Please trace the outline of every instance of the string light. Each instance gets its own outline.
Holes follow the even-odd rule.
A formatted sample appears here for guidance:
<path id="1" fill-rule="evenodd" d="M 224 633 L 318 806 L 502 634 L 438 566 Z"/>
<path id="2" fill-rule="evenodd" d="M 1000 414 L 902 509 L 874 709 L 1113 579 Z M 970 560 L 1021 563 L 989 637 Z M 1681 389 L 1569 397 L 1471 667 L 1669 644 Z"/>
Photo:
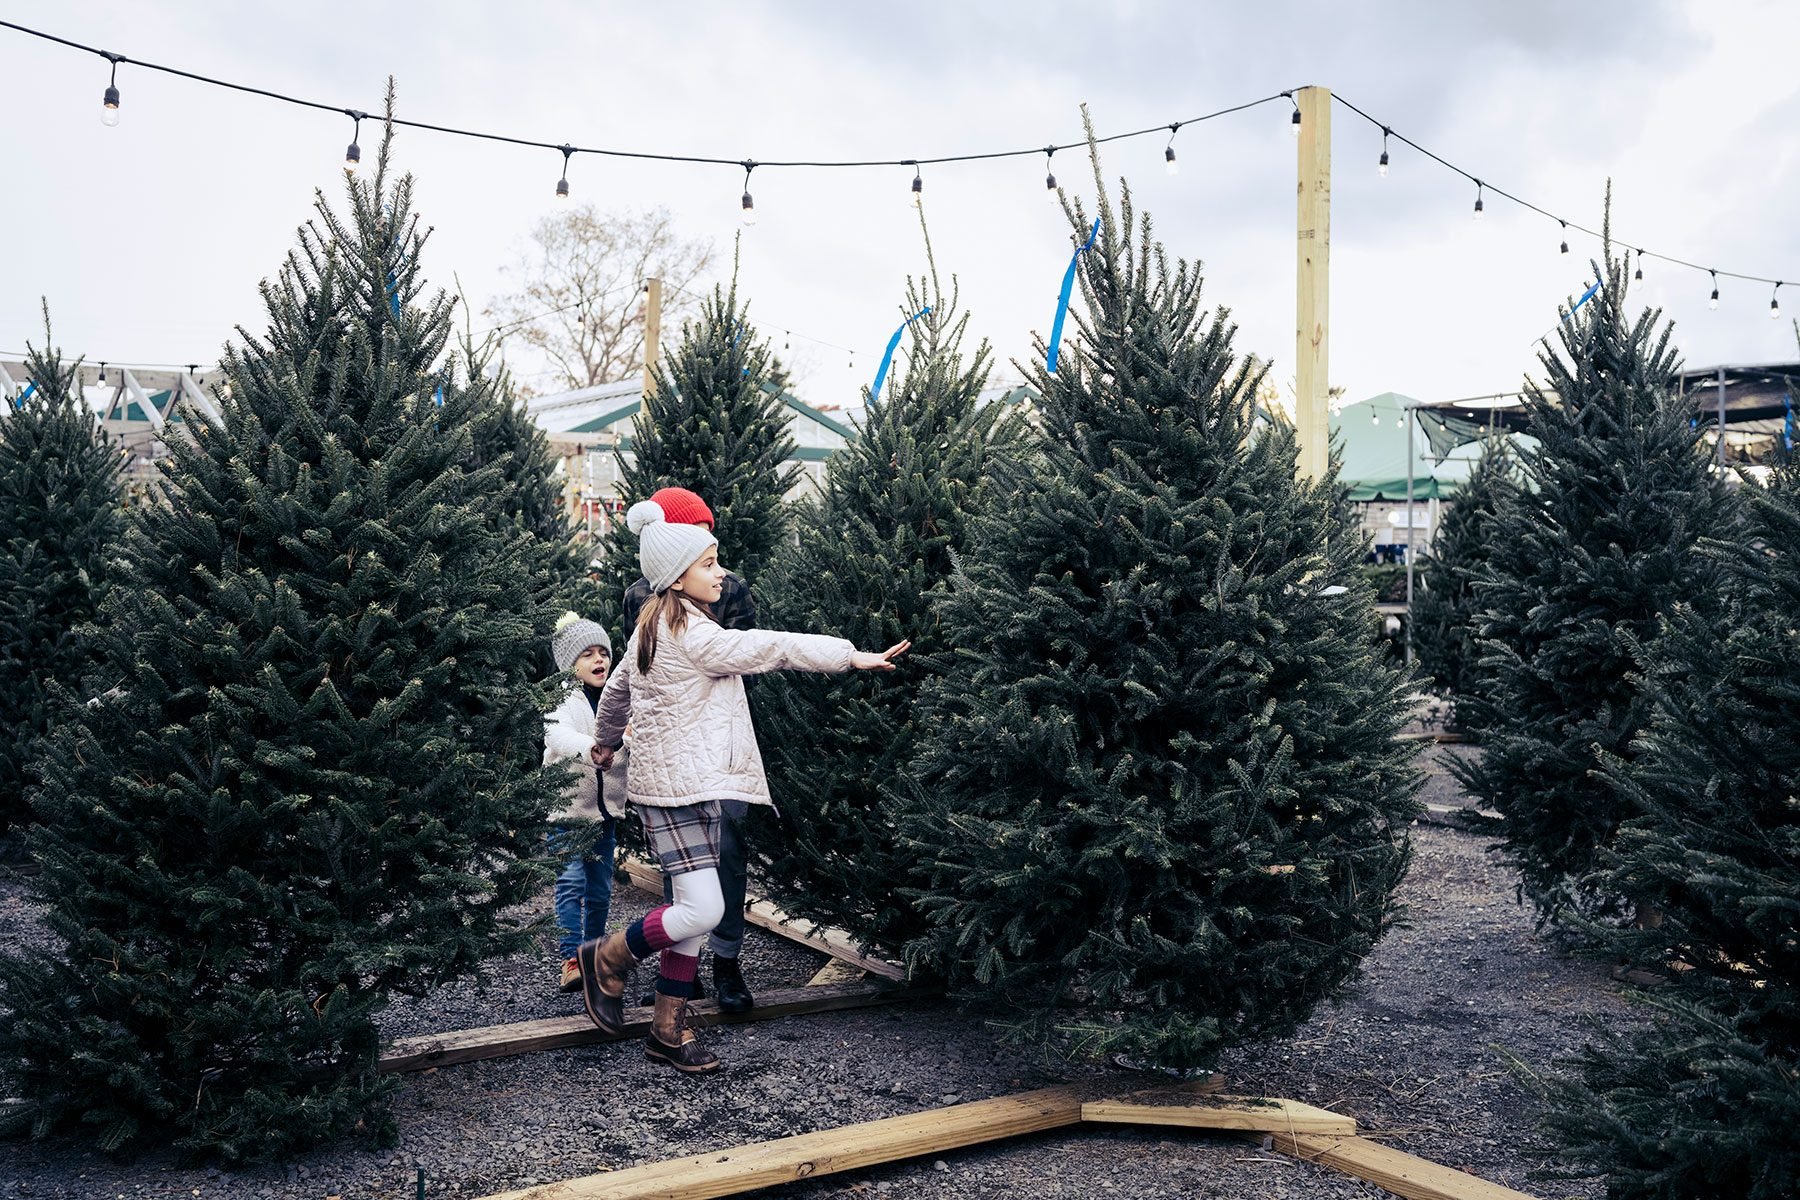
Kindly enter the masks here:
<path id="1" fill-rule="evenodd" d="M 360 122 L 367 114 L 358 110 L 345 109 L 345 113 L 353 119 L 353 134 L 351 142 L 347 147 L 344 163 L 344 169 L 346 173 L 354 173 L 360 164 L 361 154 L 359 143 Z"/>
<path id="2" fill-rule="evenodd" d="M 109 83 L 103 94 L 102 123 L 108 127 L 117 127 L 120 117 L 120 92 L 116 84 L 116 69 L 123 56 L 102 51 L 111 64 Z"/>
<path id="3" fill-rule="evenodd" d="M 127 56 L 0 19 L 0 27 L 101 57 L 109 62 L 109 83 L 103 95 L 103 122 L 115 126 L 120 116 L 120 94 L 117 83 L 117 64 L 128 61 L 139 68 L 179 76 L 189 80 L 299 106 L 346 114 L 353 110 Z M 667 162 L 687 162 L 720 165 L 735 164 L 735 160 L 715 157 L 554 145 L 543 141 L 390 117 L 393 127 L 421 129 L 436 133 L 565 151 L 564 171 L 557 190 L 558 197 L 567 197 L 567 160 L 575 152 Z M 1171 137 L 1181 125 L 1218 118 L 1285 98 L 1293 105 L 1289 127 L 1297 136 L 1304 117 L 1292 88 L 1183 121 L 1099 137 L 1095 141 L 1104 143 L 1169 131 L 1171 136 L 1165 148 L 1165 166 L 1172 175 L 1178 171 Z M 1383 176 L 1390 160 L 1390 139 L 1396 138 L 1448 169 L 1477 184 L 1476 214 L 1483 211 L 1485 184 L 1466 171 L 1392 129 L 1335 92 L 1331 98 L 1383 131 L 1378 170 Z M 760 163 L 765 166 L 812 167 L 867 167 L 894 164 L 896 160 L 784 160 Z M 903 160 L 909 165 L 982 160 L 1039 153 L 1034 148 L 933 157 L 921 160 Z M 1501 195 L 1565 226 L 1570 223 L 1520 197 L 1496 188 Z M 1708 271 L 1716 283 L 1718 270 L 1666 254 L 1654 254 L 1667 262 L 1691 269 Z M 1770 278 L 1728 271 L 1724 274 L 1750 282 L 1777 283 Z M 1047 158 L 1057 148 L 1077 147 L 1086 143 L 1074 142 L 1044 149 Z M 1054 175 L 1047 161 L 1046 188 L 1055 190 Z M 1641 259 L 1654 253 L 1640 248 L 1636 277 L 1641 279 Z M 353 157 L 346 151 L 346 168 L 360 160 L 360 151 Z M 1595 230 L 1576 224 L 1575 229 L 1599 237 Z M 753 203 L 745 211 L 753 214 Z"/>
<path id="4" fill-rule="evenodd" d="M 1769 315 L 1771 319 L 1779 319 L 1780 315 L 1780 309 L 1778 296 L 1779 288 L 1784 285 L 1781 281 L 1777 281 L 1774 286 L 1771 299 Z"/>
<path id="5" fill-rule="evenodd" d="M 1560 253 L 1565 255 L 1569 253 L 1570 249 L 1567 237 L 1567 232 L 1568 226 L 1566 221 L 1561 221 L 1563 233 L 1560 248 Z"/>
<path id="6" fill-rule="evenodd" d="M 1046 164 L 1046 176 L 1045 185 L 1047 190 L 1055 191 L 1057 187 L 1057 182 L 1052 167 L 1052 158 L 1056 148 L 1052 145 L 1045 148 Z"/>
<path id="7" fill-rule="evenodd" d="M 561 175 L 555 189 L 555 197 L 560 200 L 569 200 L 570 190 L 567 178 L 569 161 L 576 149 L 567 143 L 558 147 L 563 156 L 563 165 Z"/>
<path id="8" fill-rule="evenodd" d="M 102 386 L 106 385 L 107 381 L 107 363 L 103 361 L 101 364 L 98 379 L 98 384 Z"/>
<path id="9" fill-rule="evenodd" d="M 1567 242 L 1567 230 L 1572 229 L 1597 238 L 1605 236 L 1602 231 L 1569 221 L 1521 197 L 1486 183 L 1467 171 L 1393 129 L 1340 94 L 1333 92 L 1332 100 L 1359 116 L 1381 131 L 1384 161 L 1390 138 L 1396 139 L 1452 172 L 1476 184 L 1477 194 L 1474 217 L 1479 221 L 1485 208 L 1484 193 L 1490 187 L 1500 195 L 1521 206 L 1557 222 L 1564 231 L 1563 242 Z M 1643 281 L 1643 258 L 1655 257 L 1674 265 L 1708 273 L 1713 280 L 1711 303 L 1716 308 L 1718 270 L 1704 266 L 1699 263 L 1637 247 L 1634 251 L 1638 258 L 1633 277 L 1636 281 Z M 1725 275 L 1746 281 L 1773 284 L 1779 282 L 1771 278 L 1726 270 Z"/>
<path id="10" fill-rule="evenodd" d="M 922 208 L 922 175 L 918 165 L 914 161 L 915 174 L 910 187 L 910 203 L 915 209 Z"/>
<path id="11" fill-rule="evenodd" d="M 744 160 L 742 164 L 745 170 L 744 190 L 741 199 L 742 221 L 745 226 L 755 225 L 757 219 L 752 195 L 749 189 L 750 176 L 757 163 L 752 160 Z"/>
<path id="12" fill-rule="evenodd" d="M 1708 270 L 1712 278 L 1713 285 L 1709 300 L 1709 309 L 1717 310 L 1719 304 L 1719 298 L 1720 294 L 1717 284 L 1717 274 L 1716 270 Z"/>
<path id="13" fill-rule="evenodd" d="M 1180 127 L 1180 122 L 1169 124 L 1170 136 L 1169 142 L 1166 146 L 1164 158 L 1167 175 L 1174 176 L 1179 174 L 1179 166 L 1176 154 L 1172 145 L 1173 139 Z"/>

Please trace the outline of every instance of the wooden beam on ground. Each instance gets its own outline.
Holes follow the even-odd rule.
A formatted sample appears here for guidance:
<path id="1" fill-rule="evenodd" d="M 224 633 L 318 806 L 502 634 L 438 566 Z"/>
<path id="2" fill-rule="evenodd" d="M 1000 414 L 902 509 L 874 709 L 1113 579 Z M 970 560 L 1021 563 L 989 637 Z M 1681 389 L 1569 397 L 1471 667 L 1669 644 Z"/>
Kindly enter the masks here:
<path id="1" fill-rule="evenodd" d="M 865 978 L 865 972 L 840 959 L 832 958 L 808 981 L 807 987 L 815 987 L 856 982 Z"/>
<path id="2" fill-rule="evenodd" d="M 1292 1100 L 1215 1095 L 1198 1100 L 1193 1095 L 1162 1092 L 1121 1099 L 1102 1099 L 1082 1105 L 1083 1120 L 1104 1123 L 1152 1125 L 1224 1130 L 1352 1135 L 1358 1130 L 1354 1118 Z"/>
<path id="3" fill-rule="evenodd" d="M 707 1153 L 495 1195 L 485 1200 L 698 1200 L 744 1193 L 766 1187 L 1081 1123 L 1084 1100 L 1101 1093 L 1092 1085 L 1053 1088 L 957 1105 Z M 1156 1090 L 1156 1096 L 1179 1093 L 1187 1098 L 1219 1088 L 1221 1079 L 1213 1076 L 1187 1084 Z"/>
<path id="4" fill-rule="evenodd" d="M 1289 1134 L 1277 1132 L 1270 1134 L 1274 1149 L 1305 1161 L 1332 1168 L 1381 1187 L 1408 1200 L 1535 1200 L 1531 1196 L 1358 1136 L 1342 1137 L 1307 1133 Z"/>
<path id="5" fill-rule="evenodd" d="M 905 982 L 906 969 L 898 964 L 863 955 L 852 938 L 842 930 L 820 927 L 810 922 L 811 932 L 801 928 L 800 919 L 791 917 L 767 900 L 757 900 L 749 905 L 746 912 L 747 922 L 820 952 L 844 961 L 864 972 L 895 982 Z M 642 890 L 658 896 L 662 896 L 662 878 L 659 869 L 635 859 L 626 859 L 623 866 L 632 884 Z"/>
<path id="6" fill-rule="evenodd" d="M 631 1200 L 658 1196 L 670 1200 L 704 1200 L 995 1140 L 1080 1124 L 1082 1099 L 1075 1088 L 1056 1088 L 958 1105 L 738 1147 L 501 1194 L 487 1200 Z"/>
<path id="7" fill-rule="evenodd" d="M 547 1019 L 400 1039 L 390 1045 L 379 1060 L 379 1070 L 386 1072 L 415 1071 L 464 1062 L 641 1037 L 649 1030 L 651 1008 L 626 1008 L 624 1030 L 616 1035 L 605 1034 L 584 1015 Z M 847 984 L 774 990 L 759 993 L 755 1007 L 745 1014 L 720 1014 L 715 1001 L 702 999 L 692 1006 L 702 1025 L 733 1024 L 903 1002 L 929 994 L 929 990 L 860 982 Z"/>
<path id="8" fill-rule="evenodd" d="M 1395 734 L 1395 740 L 1404 742 L 1427 741 L 1437 744 L 1463 744 L 1469 741 L 1467 735 L 1459 732 L 1439 731 L 1412 731 Z"/>

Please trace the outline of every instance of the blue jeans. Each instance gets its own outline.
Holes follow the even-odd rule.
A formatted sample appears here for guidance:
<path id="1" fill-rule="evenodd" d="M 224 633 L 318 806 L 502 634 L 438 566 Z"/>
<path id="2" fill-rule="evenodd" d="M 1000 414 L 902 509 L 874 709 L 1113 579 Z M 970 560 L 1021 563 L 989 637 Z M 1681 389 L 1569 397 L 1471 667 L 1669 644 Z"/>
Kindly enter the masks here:
<path id="1" fill-rule="evenodd" d="M 613 882 L 616 836 L 614 819 L 607 817 L 597 838 L 591 828 L 555 828 L 548 837 L 551 855 L 569 855 L 554 885 L 554 905 L 561 932 L 560 953 L 565 960 L 574 956 L 579 943 L 603 936 L 609 911 Z"/>

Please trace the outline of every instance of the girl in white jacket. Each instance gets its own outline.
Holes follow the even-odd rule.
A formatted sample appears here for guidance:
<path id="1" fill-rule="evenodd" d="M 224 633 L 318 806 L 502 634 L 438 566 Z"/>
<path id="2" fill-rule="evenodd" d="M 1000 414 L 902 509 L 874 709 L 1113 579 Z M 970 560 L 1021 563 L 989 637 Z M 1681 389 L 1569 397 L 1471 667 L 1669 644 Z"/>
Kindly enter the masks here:
<path id="1" fill-rule="evenodd" d="M 598 763 L 606 758 L 595 742 L 595 710 L 610 670 L 611 644 L 605 629 L 568 611 L 557 621 L 550 645 L 556 667 L 570 677 L 561 702 L 544 717 L 544 764 L 567 763 L 573 767 L 563 809 L 553 815 L 549 849 L 564 864 L 554 883 L 554 908 L 561 931 L 559 990 L 572 993 L 581 987 L 576 951 L 581 942 L 604 935 L 612 890 L 616 836 L 615 820 L 625 815 L 623 796 L 608 796 Z"/>
<path id="2" fill-rule="evenodd" d="M 640 566 L 654 593 L 639 615 L 635 631 L 598 704 L 595 736 L 602 756 L 619 745 L 628 722 L 633 740 L 626 790 L 663 870 L 672 880 L 674 902 L 654 909 L 620 933 L 582 943 L 576 955 L 588 1014 L 598 1027 L 615 1034 L 622 1026 L 626 978 L 640 958 L 662 951 L 652 1027 L 646 1042 L 646 1057 L 690 1073 L 716 1070 L 720 1060 L 699 1046 L 685 1020 L 703 938 L 724 915 L 717 869 L 722 799 L 768 804 L 770 800 L 741 676 L 780 669 L 821 671 L 890 670 L 911 644 L 904 641 L 880 653 L 858 651 L 845 639 L 767 630 L 728 631 L 716 624 L 706 606 L 718 599 L 726 570 L 719 565 L 716 538 L 702 526 L 668 523 L 659 504 L 643 500 L 626 513 L 628 525 L 640 537 Z"/>

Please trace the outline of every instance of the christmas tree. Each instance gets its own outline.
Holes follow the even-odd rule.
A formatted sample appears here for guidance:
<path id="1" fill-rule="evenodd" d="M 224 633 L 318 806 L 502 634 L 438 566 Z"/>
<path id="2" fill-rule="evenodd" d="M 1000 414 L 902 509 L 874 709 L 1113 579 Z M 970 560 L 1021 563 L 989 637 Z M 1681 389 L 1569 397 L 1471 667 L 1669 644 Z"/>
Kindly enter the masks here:
<path id="1" fill-rule="evenodd" d="M 0 750 L 0 832 L 30 819 L 26 803 L 28 762 L 53 721 L 49 685 L 78 681 L 92 663 L 92 649 L 84 627 L 96 617 L 109 574 L 107 559 L 120 535 L 120 453 L 106 440 L 80 389 L 77 364 L 67 365 L 51 345 L 46 308 L 46 346 L 29 352 L 27 395 L 0 402 L 8 411 L 0 415 L 0 725 L 8 731 Z"/>
<path id="2" fill-rule="evenodd" d="M 1788 466 L 1765 489 L 1749 488 L 1746 537 L 1705 544 L 1726 572 L 1729 604 L 1718 617 L 1678 603 L 1649 654 L 1644 686 L 1655 707 L 1629 758 L 1609 754 L 1600 768 L 1630 814 L 1613 839 L 1598 887 L 1634 899 L 1655 918 L 1609 929 L 1611 947 L 1668 979 L 1650 998 L 1659 1012 L 1650 1029 L 1591 1045 L 1580 1061 L 1578 1078 L 1559 1081 L 1556 1116 L 1572 1160 L 1608 1177 L 1609 1195 L 1638 1197 L 1736 1196 L 1783 1197 L 1800 1194 L 1800 1156 L 1792 1134 L 1800 1119 L 1800 914 L 1800 624 L 1800 473 Z"/>
<path id="3" fill-rule="evenodd" d="M 1503 439 L 1492 437 L 1486 441 L 1465 485 L 1458 491 L 1438 527 L 1429 556 L 1419 565 L 1421 588 L 1414 604 L 1414 642 L 1420 672 L 1454 699 L 1480 691 L 1475 582 L 1484 571 L 1494 543 L 1493 520 L 1502 500 L 1513 496 L 1518 487 L 1516 461 Z M 1466 714 L 1459 705 L 1457 721 L 1467 727 Z"/>
<path id="4" fill-rule="evenodd" d="M 993 458 L 1019 439 L 1019 417 L 1001 404 L 977 406 L 990 369 L 986 342 L 965 359 L 961 346 L 969 318 L 934 284 L 908 286 L 909 350 L 884 396 L 870 396 L 855 440 L 829 462 L 821 493 L 799 507 L 797 530 L 759 589 L 774 627 L 833 632 L 864 646 L 914 639 L 906 673 L 913 681 L 940 670 L 949 647 L 936 636 L 932 604 L 945 588 Z M 924 930 L 917 908 L 899 893 L 913 883 L 914 857 L 901 846 L 881 784 L 914 755 L 916 688 L 863 676 L 835 678 L 778 672 L 757 683 L 758 739 L 785 825 L 780 835 L 756 841 L 765 854 L 764 877 L 784 908 L 845 928 L 863 940 L 896 950 Z"/>
<path id="5" fill-rule="evenodd" d="M 21 1104 L 7 1118 L 40 1134 L 80 1123 L 110 1152 L 158 1143 L 238 1159 L 280 1158 L 311 1142 L 353 1131 L 391 1137 L 374 1019 L 393 992 L 421 993 L 526 938 L 509 911 L 534 895 L 545 813 L 561 783 L 540 767 L 539 655 L 556 612 L 539 598 L 553 573 L 545 543 L 521 535 L 495 511 L 518 508 L 496 465 L 470 471 L 474 419 L 490 399 L 491 380 L 459 377 L 445 354 L 451 301 L 425 296 L 410 180 L 391 177 L 385 137 L 373 180 L 350 179 L 346 217 L 323 202 L 275 281 L 264 285 L 269 330 L 226 349 L 218 420 L 192 415 L 191 438 L 171 438 L 164 501 L 139 509 L 107 607 L 100 666 L 68 699 L 44 754 L 35 842 L 49 922 L 64 951 L 0 962 L 0 1001 L 13 1015 L 0 1034 L 0 1062 Z"/>
<path id="6" fill-rule="evenodd" d="M 1525 389 L 1527 432 L 1540 444 L 1521 454 L 1522 489 L 1489 523 L 1490 559 L 1476 586 L 1483 651 L 1475 695 L 1464 700 L 1484 745 L 1482 757 L 1451 764 L 1471 792 L 1502 814 L 1504 843 L 1542 915 L 1567 907 L 1596 913 L 1619 903 L 1588 881 L 1627 810 L 1626 801 L 1591 777 L 1601 754 L 1630 760 L 1632 739 L 1643 726 L 1649 701 L 1636 680 L 1637 648 L 1655 634 L 1658 616 L 1684 601 L 1705 607 L 1716 591 L 1715 571 L 1695 549 L 1700 537 L 1728 529 L 1732 506 L 1673 387 L 1679 364 L 1669 344 L 1671 328 L 1655 310 L 1628 318 L 1628 270 L 1609 251 L 1603 287 L 1561 324 L 1558 350 L 1547 347 L 1539 354 L 1546 378 Z"/>
<path id="7" fill-rule="evenodd" d="M 907 848 L 928 881 L 918 898 L 933 927 L 907 948 L 910 961 L 1025 1038 L 1069 1033 L 1073 1051 L 1119 1050 L 1169 1067 L 1205 1067 L 1230 1043 L 1289 1031 L 1349 983 L 1395 913 L 1393 893 L 1407 865 L 1417 775 L 1396 739 L 1409 696 L 1401 674 L 1379 661 L 1371 641 L 1372 601 L 1356 570 L 1365 548 L 1331 478 L 1298 482 L 1292 427 L 1253 428 L 1252 403 L 1264 371 L 1234 355 L 1228 313 L 1203 313 L 1199 269 L 1168 258 L 1125 190 L 1116 209 L 1106 197 L 1095 152 L 1099 233 L 1079 258 L 1082 307 L 1055 369 L 1034 364 L 1042 424 L 1030 454 L 995 462 L 1000 495 L 974 523 L 934 636 L 947 648 L 946 673 L 925 683 L 917 721 L 921 745 L 895 801 Z M 1078 241 L 1089 237 L 1089 215 L 1078 200 L 1067 209 Z"/>
<path id="8" fill-rule="evenodd" d="M 680 486 L 698 494 L 713 511 L 722 560 L 753 587 L 789 528 L 784 498 L 802 469 L 790 460 L 796 449 L 782 392 L 786 379 L 767 342 L 759 337 L 739 297 L 735 277 L 729 287 L 715 288 L 695 319 L 684 323 L 682 339 L 654 368 L 651 389 L 633 423 L 631 458 L 620 457 L 622 495 L 630 501 L 644 499 L 663 487 Z M 608 530 L 603 543 L 602 589 L 606 623 L 616 627 L 622 592 L 639 578 L 636 537 L 621 522 Z"/>

